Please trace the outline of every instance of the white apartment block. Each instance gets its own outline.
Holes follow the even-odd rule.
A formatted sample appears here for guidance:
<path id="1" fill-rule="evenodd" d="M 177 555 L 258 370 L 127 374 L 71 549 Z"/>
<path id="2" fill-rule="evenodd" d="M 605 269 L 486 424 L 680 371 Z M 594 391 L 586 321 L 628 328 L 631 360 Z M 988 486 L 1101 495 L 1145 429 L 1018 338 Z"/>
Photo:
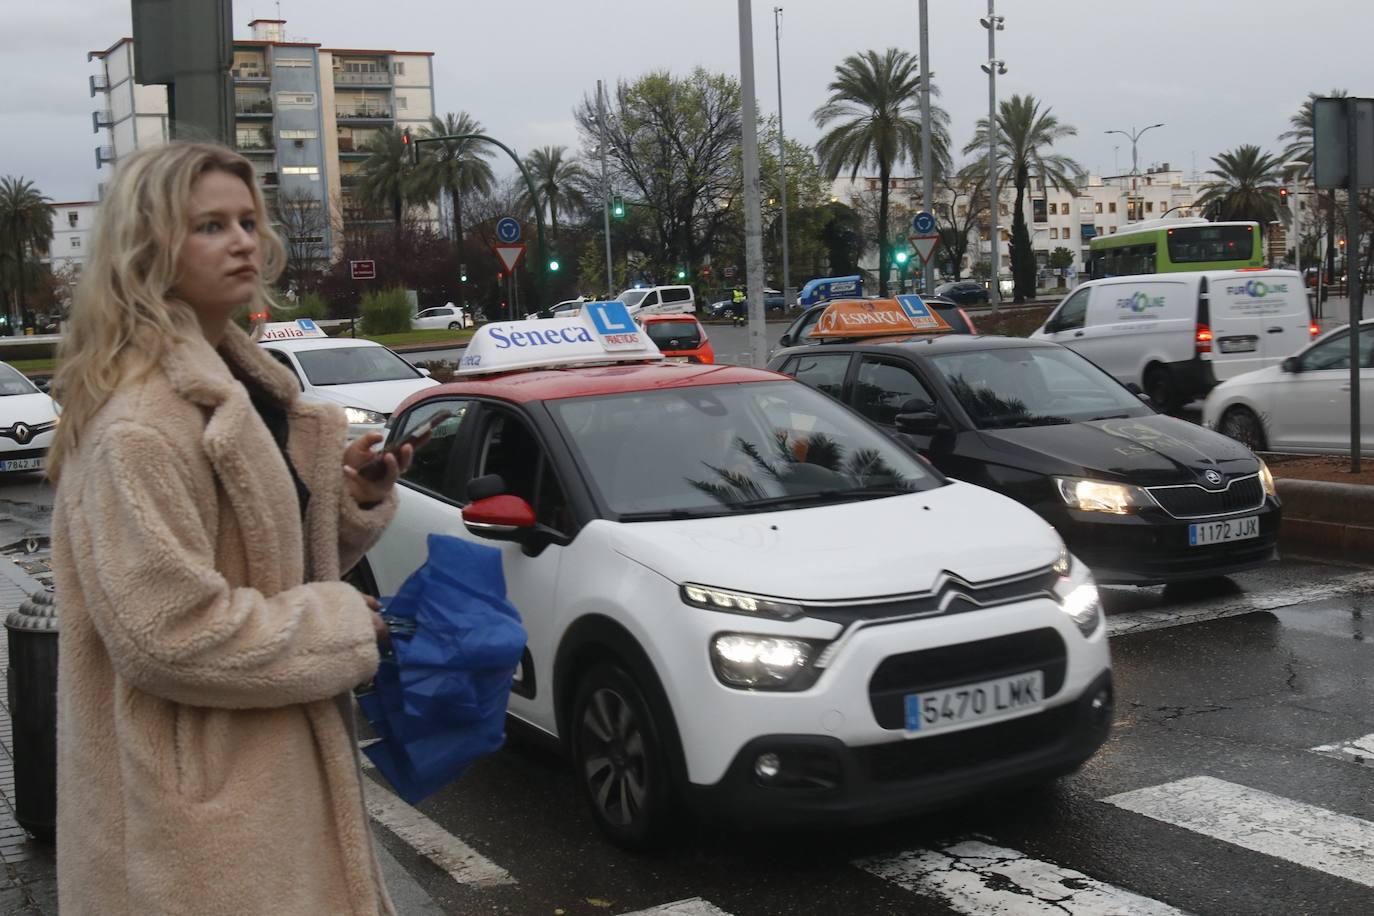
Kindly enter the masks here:
<path id="1" fill-rule="evenodd" d="M 90 247 L 90 236 L 98 206 L 98 201 L 74 201 L 51 203 L 53 236 L 48 255 L 44 260 L 56 272 L 69 268 L 78 273 L 86 259 L 86 253 Z"/>

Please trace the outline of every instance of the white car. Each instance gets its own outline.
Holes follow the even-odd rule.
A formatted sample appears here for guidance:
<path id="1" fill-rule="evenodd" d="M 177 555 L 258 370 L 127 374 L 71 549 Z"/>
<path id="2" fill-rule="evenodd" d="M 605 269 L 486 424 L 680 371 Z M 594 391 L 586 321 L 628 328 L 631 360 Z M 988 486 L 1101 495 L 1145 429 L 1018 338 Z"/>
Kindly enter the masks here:
<path id="1" fill-rule="evenodd" d="M 266 324 L 260 343 L 275 358 L 295 375 L 306 399 L 333 403 L 343 408 L 349 423 L 349 435 L 354 438 L 368 432 L 382 432 L 389 417 L 399 404 L 412 394 L 437 385 L 426 370 L 416 368 L 385 346 L 372 341 L 349 338 L 330 338 L 309 318 L 296 321 Z"/>
<path id="2" fill-rule="evenodd" d="M 1348 326 L 1330 332 L 1278 365 L 1235 376 L 1210 391 L 1203 408 L 1203 423 L 1257 451 L 1350 454 L 1350 336 Z M 1361 453 L 1374 456 L 1374 318 L 1360 322 L 1360 359 Z"/>
<path id="3" fill-rule="evenodd" d="M 0 363 L 0 473 L 32 471 L 40 471 L 45 468 L 46 456 L 58 422 L 58 411 L 52 398 L 38 389 L 27 377 L 6 363 Z"/>
<path id="4" fill-rule="evenodd" d="M 596 821 L 608 838 L 630 847 L 646 844 L 680 825 L 683 811 L 751 826 L 880 820 L 979 794 L 1009 781 L 1049 780 L 1082 764 L 1107 738 L 1113 694 L 1106 634 L 1093 577 L 1038 515 L 1001 495 L 946 478 L 839 402 L 795 380 L 753 368 L 667 363 L 620 302 L 588 303 L 577 318 L 491 323 L 477 330 L 453 382 L 418 395 L 399 408 L 390 433 L 395 442 L 441 409 L 450 411 L 399 482 L 397 515 L 355 574 L 360 588 L 391 595 L 424 560 L 428 535 L 438 533 L 498 547 L 509 592 L 528 632 L 527 653 L 516 673 L 507 713 L 567 748 Z"/>
<path id="5" fill-rule="evenodd" d="M 451 304 L 444 306 L 424 309 L 410 320 L 411 330 L 438 329 L 458 329 L 470 326 L 471 320 L 462 309 Z"/>

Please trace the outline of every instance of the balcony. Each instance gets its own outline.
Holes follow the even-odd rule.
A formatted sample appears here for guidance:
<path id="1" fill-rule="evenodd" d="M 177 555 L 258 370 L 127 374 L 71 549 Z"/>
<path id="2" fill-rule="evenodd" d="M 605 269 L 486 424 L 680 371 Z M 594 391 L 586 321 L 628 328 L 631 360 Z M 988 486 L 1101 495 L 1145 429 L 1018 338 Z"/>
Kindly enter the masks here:
<path id="1" fill-rule="evenodd" d="M 110 87 L 108 77 L 103 74 L 89 75 L 90 96 L 94 97 L 97 92 L 101 92 L 108 91 Z"/>
<path id="2" fill-rule="evenodd" d="M 262 116 L 270 117 L 274 111 L 270 98 L 247 99 L 243 98 L 237 98 L 235 104 L 235 113 L 239 116 L 255 117 Z"/>
<path id="3" fill-rule="evenodd" d="M 278 173 L 275 171 L 261 172 L 257 173 L 260 184 L 265 188 L 274 188 L 278 186 Z"/>
<path id="4" fill-rule="evenodd" d="M 355 105 L 351 106 L 336 107 L 336 119 L 340 121 L 359 121 L 368 122 L 389 121 L 392 117 L 392 112 L 388 107 L 376 106 Z"/>
<path id="5" fill-rule="evenodd" d="M 348 71 L 337 69 L 333 73 L 335 86 L 389 87 L 392 83 L 392 78 L 390 73 L 383 70 L 367 72 Z"/>
<path id="6" fill-rule="evenodd" d="M 115 162 L 115 154 L 112 146 L 101 146 L 95 148 L 95 157 L 98 169 L 107 163 L 111 164 Z"/>
<path id="7" fill-rule="evenodd" d="M 345 173 L 340 175 L 340 184 L 342 188 L 350 188 L 357 187 L 363 180 L 364 176 L 357 173 Z"/>
<path id="8" fill-rule="evenodd" d="M 110 127 L 113 123 L 112 111 L 108 110 L 97 110 L 92 112 L 93 129 L 93 133 L 97 133 L 103 128 Z"/>
<path id="9" fill-rule="evenodd" d="M 235 67 L 231 72 L 235 83 L 261 83 L 270 82 L 270 75 L 266 70 L 256 66 Z"/>

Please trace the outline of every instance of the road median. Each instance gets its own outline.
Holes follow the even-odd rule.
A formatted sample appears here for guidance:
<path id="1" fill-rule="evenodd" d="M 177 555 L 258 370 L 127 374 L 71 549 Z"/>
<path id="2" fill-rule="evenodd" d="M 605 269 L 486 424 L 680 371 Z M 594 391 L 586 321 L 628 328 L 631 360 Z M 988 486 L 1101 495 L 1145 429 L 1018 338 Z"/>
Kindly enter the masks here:
<path id="1" fill-rule="evenodd" d="M 1279 477 L 1276 482 L 1284 513 L 1280 531 L 1280 544 L 1287 550 L 1310 555 L 1335 554 L 1345 558 L 1374 557 L 1374 486 Z"/>

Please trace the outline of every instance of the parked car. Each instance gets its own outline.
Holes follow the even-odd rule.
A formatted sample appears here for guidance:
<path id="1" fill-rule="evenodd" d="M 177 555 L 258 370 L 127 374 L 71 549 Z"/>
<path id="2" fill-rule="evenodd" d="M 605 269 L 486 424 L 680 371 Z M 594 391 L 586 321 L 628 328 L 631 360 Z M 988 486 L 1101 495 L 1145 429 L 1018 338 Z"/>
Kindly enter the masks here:
<path id="1" fill-rule="evenodd" d="M 934 293 L 935 297 L 948 300 L 962 306 L 984 304 L 989 303 L 989 294 L 987 289 L 980 281 L 972 280 L 960 280 L 941 284 L 935 287 Z"/>
<path id="2" fill-rule="evenodd" d="M 1098 582 L 1142 585 L 1219 576 L 1265 563 L 1274 559 L 1281 512 L 1272 478 L 1265 464 L 1243 445 L 1194 424 L 1158 413 L 1136 394 L 1072 350 L 1040 340 L 949 335 L 840 343 L 782 351 L 769 365 L 844 402 L 922 454 L 946 475 L 1000 492 L 1028 506 L 1058 530 L 1073 554 L 1087 564 Z"/>
<path id="3" fill-rule="evenodd" d="M 664 357 L 670 361 L 709 364 L 715 363 L 713 350 L 704 327 L 694 316 L 676 315 L 643 316 L 641 323 L 648 336 L 658 347 Z"/>
<path id="4" fill-rule="evenodd" d="M 696 310 L 695 297 L 693 287 L 686 285 L 674 285 L 637 288 L 623 291 L 616 298 L 626 304 L 632 317 L 641 314 L 695 314 Z"/>
<path id="5" fill-rule="evenodd" d="M 821 341 L 808 336 L 830 303 L 822 303 L 811 307 L 796 318 L 780 338 L 778 346 L 783 348 L 816 344 Z M 976 334 L 977 330 L 971 319 L 965 311 L 953 302 L 936 298 L 922 300 L 941 316 L 956 334 Z"/>
<path id="6" fill-rule="evenodd" d="M 1330 332 L 1280 364 L 1233 377 L 1210 391 L 1202 409 L 1204 424 L 1259 451 L 1350 454 L 1350 335 L 1348 326 Z M 1374 318 L 1360 322 L 1360 360 L 1361 454 L 1374 455 Z"/>
<path id="7" fill-rule="evenodd" d="M 470 317 L 464 314 L 464 310 L 451 303 L 445 306 L 424 309 L 410 320 L 411 330 L 436 329 L 457 329 L 470 326 L 472 322 Z"/>
<path id="8" fill-rule="evenodd" d="M 715 319 L 746 319 L 748 314 L 747 302 L 735 302 L 731 300 L 722 300 L 710 305 L 709 317 Z M 779 293 L 771 295 L 764 295 L 765 315 L 783 315 L 787 310 L 787 303 L 783 295 Z"/>
<path id="9" fill-rule="evenodd" d="M 562 318 L 575 316 L 580 310 L 586 299 L 580 297 L 576 299 L 562 301 L 545 309 L 538 311 L 535 316 L 540 319 Z"/>
<path id="10" fill-rule="evenodd" d="M 0 362 L 0 473 L 40 471 L 46 467 L 46 456 L 58 423 L 58 409 L 52 398 L 37 387 L 25 376 L 7 363 Z"/>
<path id="11" fill-rule="evenodd" d="M 1163 411 L 1174 412 L 1192 400 L 1203 397 L 1217 382 L 1283 361 L 1317 334 L 1300 276 L 1295 271 L 1241 270 L 1135 275 L 1085 282 L 1069 294 L 1031 337 L 1062 343 L 1087 357 L 1122 382 L 1139 385 Z"/>

